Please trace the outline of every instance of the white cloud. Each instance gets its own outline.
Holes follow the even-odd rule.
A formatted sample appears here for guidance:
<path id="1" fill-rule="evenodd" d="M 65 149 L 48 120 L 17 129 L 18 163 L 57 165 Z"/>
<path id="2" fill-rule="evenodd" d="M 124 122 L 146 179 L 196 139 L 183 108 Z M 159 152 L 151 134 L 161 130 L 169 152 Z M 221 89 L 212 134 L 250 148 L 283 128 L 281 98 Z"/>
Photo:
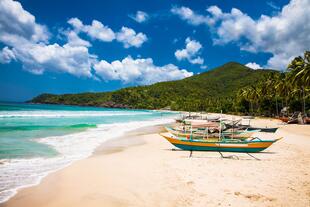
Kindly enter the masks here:
<path id="1" fill-rule="evenodd" d="M 71 46 L 81 46 L 90 47 L 92 46 L 91 43 L 85 40 L 81 39 L 75 31 L 66 31 L 65 34 L 67 37 L 68 44 L 67 42 L 67 44 Z"/>
<path id="2" fill-rule="evenodd" d="M 142 33 L 138 33 L 138 35 L 133 29 L 125 27 L 122 27 L 120 31 L 117 33 L 116 37 L 117 41 L 122 42 L 125 48 L 134 47 L 140 47 L 147 39 L 146 35 Z"/>
<path id="3" fill-rule="evenodd" d="M 267 61 L 267 67 L 278 69 L 285 69 L 290 60 L 295 56 L 299 55 L 310 48 L 310 8 L 308 0 L 292 0 L 289 4 L 283 7 L 280 13 L 275 16 L 268 16 L 262 15 L 258 20 L 254 20 L 250 17 L 237 9 L 232 9 L 231 13 L 225 13 L 225 18 L 221 21 L 221 25 L 217 30 L 218 37 L 216 41 L 225 43 L 233 41 L 240 41 L 243 37 L 247 40 L 245 43 L 241 43 L 241 49 L 253 52 L 267 52 L 274 55 Z"/>
<path id="4" fill-rule="evenodd" d="M 137 22 L 140 23 L 146 22 L 149 18 L 149 15 L 145 12 L 141 11 L 136 11 L 138 12 L 134 15 L 130 15 L 128 16 Z"/>
<path id="5" fill-rule="evenodd" d="M 91 37 L 95 39 L 97 39 L 103 41 L 109 42 L 115 39 L 115 33 L 109 27 L 105 26 L 100 22 L 96 20 L 93 20 L 92 23 L 92 25 L 87 25 L 84 27 L 84 31 Z"/>
<path id="6" fill-rule="evenodd" d="M 214 17 L 209 17 L 210 19 L 219 18 L 220 18 L 222 14 L 223 14 L 221 9 L 218 7 L 213 5 L 213 6 L 208 7 L 206 11 L 207 11 Z M 213 20 L 209 20 L 212 22 L 213 22 Z"/>
<path id="7" fill-rule="evenodd" d="M 91 25 L 84 25 L 82 21 L 77 18 L 72 18 L 68 20 L 68 23 L 72 25 L 77 32 L 82 32 L 80 31 L 87 33 L 91 38 L 106 42 L 110 42 L 114 40 L 115 38 L 115 34 L 112 29 L 111 29 L 107 26 L 103 25 L 100 21 L 94 20 L 93 20 Z"/>
<path id="8" fill-rule="evenodd" d="M 204 63 L 204 59 L 200 57 L 196 57 L 198 58 L 190 59 L 189 58 L 189 62 L 193 64 L 199 64 L 200 65 Z"/>
<path id="9" fill-rule="evenodd" d="M 195 64 L 202 64 L 204 63 L 204 59 L 197 55 L 199 54 L 201 49 L 202 49 L 202 45 L 198 41 L 194 40 L 192 40 L 188 37 L 185 42 L 186 44 L 186 45 L 185 49 L 177 50 L 175 53 L 175 57 L 179 60 L 183 60 L 185 59 L 189 61 L 190 63 Z"/>
<path id="10" fill-rule="evenodd" d="M 104 60 L 102 60 L 94 65 L 95 70 L 97 75 L 98 75 L 104 80 L 120 80 L 125 83 L 134 82 L 142 84 L 151 84 L 156 82 L 174 80 L 185 78 L 193 75 L 193 73 L 183 69 L 179 69 L 176 65 L 170 64 L 162 66 L 158 66 L 154 65 L 152 58 L 142 59 L 134 59 L 129 56 L 120 61 L 118 60 L 114 61 L 110 63 Z"/>
<path id="11" fill-rule="evenodd" d="M 23 64 L 25 70 L 27 70 L 35 74 L 42 74 L 45 70 L 54 71 L 68 73 L 80 77 L 91 77 L 91 67 L 93 56 L 88 53 L 88 48 L 83 46 L 71 46 L 67 44 L 61 46 L 56 43 L 51 45 L 39 44 L 26 44 L 21 47 L 16 47 L 13 49 L 16 56 Z"/>
<path id="12" fill-rule="evenodd" d="M 210 15 L 200 16 L 191 10 L 188 15 L 179 16 L 189 23 L 194 24 L 194 22 L 189 20 L 198 15 L 200 19 L 208 19 L 209 24 L 211 31 L 215 33 L 214 44 L 220 44 L 235 43 L 240 46 L 241 49 L 251 52 L 262 52 L 269 53 L 273 55 L 267 62 L 266 67 L 277 69 L 285 69 L 287 65 L 292 58 L 301 54 L 310 48 L 310 11 L 309 0 L 292 0 L 279 12 L 273 16 L 262 15 L 257 19 L 252 18 L 238 9 L 234 8 L 229 13 L 224 13 L 217 7 L 209 7 L 207 10 Z M 205 23 L 207 21 L 196 21 L 196 25 Z M 189 9 L 183 8 L 184 11 Z"/>
<path id="13" fill-rule="evenodd" d="M 16 39 L 24 39 L 30 41 L 36 42 L 41 41 L 45 42 L 49 39 L 49 34 L 46 27 L 35 22 L 35 18 L 33 15 L 23 9 L 22 5 L 19 2 L 10 0 L 1 0 L 0 3 L 0 41 L 8 45 L 12 46 L 16 41 Z"/>
<path id="14" fill-rule="evenodd" d="M 21 4 L 18 2 L 10 0 L 0 0 L 0 41 L 4 44 L 10 46 L 2 49 L 0 57 L 2 63 L 8 63 L 12 60 L 16 60 L 21 62 L 24 69 L 35 74 L 42 74 L 45 70 L 63 72 L 79 76 L 91 77 L 91 62 L 94 57 L 88 53 L 88 49 L 89 43 L 81 39 L 73 32 L 68 32 L 68 43 L 62 46 L 56 43 L 52 44 L 48 44 L 49 34 L 46 27 L 35 22 L 35 17 L 31 14 L 22 8 Z"/>
<path id="15" fill-rule="evenodd" d="M 66 22 L 69 22 L 67 23 L 71 25 L 78 31 L 82 31 L 84 28 L 85 27 L 83 23 L 80 19 L 76 18 L 71 18 Z"/>
<path id="16" fill-rule="evenodd" d="M 16 59 L 14 52 L 7 47 L 4 47 L 0 52 L 0 63 L 10 63 L 12 59 L 13 60 L 17 60 Z"/>
<path id="17" fill-rule="evenodd" d="M 183 7 L 173 7 L 171 10 L 172 13 L 178 16 L 183 20 L 187 21 L 189 24 L 196 25 L 205 24 L 209 24 L 210 19 L 209 17 L 198 14 L 197 14 L 190 9 L 190 8 L 181 6 Z"/>
<path id="18" fill-rule="evenodd" d="M 261 69 L 262 67 L 258 64 L 254 62 L 250 62 L 245 65 L 246 66 L 255 70 L 257 69 Z"/>
<path id="19" fill-rule="evenodd" d="M 72 18 L 68 20 L 68 24 L 72 25 L 76 32 L 83 32 L 89 35 L 91 38 L 96 39 L 107 42 L 110 42 L 116 39 L 119 42 L 123 43 L 123 44 L 125 48 L 134 47 L 140 47 L 146 40 L 147 42 L 147 37 L 145 34 L 141 33 L 136 33 L 133 29 L 126 27 L 122 27 L 120 31 L 116 33 L 111 29 L 107 26 L 104 25 L 100 22 L 96 20 L 93 20 L 91 25 L 84 25 L 82 21 L 77 18 Z"/>
<path id="20" fill-rule="evenodd" d="M 201 65 L 200 68 L 204 70 L 208 68 L 208 66 L 206 65 Z"/>
<path id="21" fill-rule="evenodd" d="M 66 30 L 62 32 L 67 37 L 67 42 L 63 45 L 56 43 L 48 43 L 48 31 L 44 25 L 40 25 L 35 22 L 35 17 L 23 9 L 20 3 L 9 0 L 0 0 L 0 42 L 6 45 L 0 52 L 0 63 L 9 63 L 13 60 L 21 62 L 25 70 L 35 74 L 41 74 L 47 71 L 54 72 L 67 73 L 79 77 L 92 78 L 99 81 L 98 76 L 105 80 L 120 80 L 126 83 L 133 82 L 144 84 L 149 84 L 161 81 L 175 80 L 193 75 L 194 74 L 171 64 L 160 66 L 154 66 L 152 58 L 142 59 L 133 59 L 129 57 L 109 63 L 104 60 L 98 61 L 98 57 L 89 53 L 89 48 L 91 45 L 88 41 L 84 40 L 79 37 L 79 32 L 84 32 L 91 37 L 103 41 L 112 41 L 114 38 L 123 43 L 125 47 L 140 47 L 148 38 L 142 33 L 137 33 L 130 28 L 124 27 L 116 34 L 109 28 L 98 21 L 94 20 L 91 25 L 85 25 L 77 18 L 70 19 L 68 22 L 73 26 L 73 30 Z"/>

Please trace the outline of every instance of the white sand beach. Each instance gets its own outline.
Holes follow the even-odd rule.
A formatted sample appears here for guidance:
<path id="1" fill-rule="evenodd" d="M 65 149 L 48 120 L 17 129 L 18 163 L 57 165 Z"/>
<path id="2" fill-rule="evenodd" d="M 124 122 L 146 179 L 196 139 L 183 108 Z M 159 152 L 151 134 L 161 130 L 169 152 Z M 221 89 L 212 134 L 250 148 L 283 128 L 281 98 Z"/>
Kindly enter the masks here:
<path id="1" fill-rule="evenodd" d="M 47 176 L 39 185 L 20 190 L 17 195 L 0 206 L 11 207 L 64 207 L 107 206 L 111 207 L 128 206 L 244 206 L 310 206 L 310 125 L 282 125 L 279 121 L 271 119 L 256 119 L 252 121 L 252 126 L 263 127 L 281 127 L 275 134 L 261 134 L 261 136 L 283 137 L 284 138 L 261 153 L 254 153 L 250 155 L 242 153 L 222 153 L 225 157 L 231 156 L 231 158 L 222 158 L 218 152 L 193 152 L 191 159 L 188 151 L 170 150 L 175 148 L 158 134 L 163 128 L 159 127 L 149 128 L 131 133 L 129 136 L 107 142 L 102 145 L 92 157 L 75 162 L 70 166 Z"/>

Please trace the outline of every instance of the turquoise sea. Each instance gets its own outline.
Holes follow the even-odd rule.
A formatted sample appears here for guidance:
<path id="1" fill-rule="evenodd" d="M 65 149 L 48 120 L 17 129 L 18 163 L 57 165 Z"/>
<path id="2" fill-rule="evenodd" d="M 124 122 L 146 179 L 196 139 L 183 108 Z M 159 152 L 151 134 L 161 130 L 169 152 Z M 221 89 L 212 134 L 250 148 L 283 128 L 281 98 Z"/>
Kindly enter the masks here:
<path id="1" fill-rule="evenodd" d="M 4 202 L 9 198 L 14 195 L 19 188 L 39 183 L 41 178 L 47 175 L 48 173 L 64 167 L 72 163 L 73 161 L 85 158 L 91 154 L 95 148 L 109 139 L 115 138 L 122 135 L 128 131 L 142 127 L 171 122 L 176 115 L 176 113 L 147 110 L 111 109 L 106 108 L 52 105 L 16 103 L 0 103 L 0 202 Z"/>

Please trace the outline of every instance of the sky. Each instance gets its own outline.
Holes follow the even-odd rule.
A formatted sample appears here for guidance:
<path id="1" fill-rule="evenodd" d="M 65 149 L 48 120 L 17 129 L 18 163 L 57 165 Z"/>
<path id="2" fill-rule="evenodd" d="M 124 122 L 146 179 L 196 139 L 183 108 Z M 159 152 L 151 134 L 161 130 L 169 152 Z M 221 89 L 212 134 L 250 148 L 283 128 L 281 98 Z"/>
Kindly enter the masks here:
<path id="1" fill-rule="evenodd" d="M 275 0 L 271 1 L 255 0 L 223 0 L 169 1 L 161 0 L 153 1 L 117 0 L 109 1 L 93 0 L 89 1 L 59 0 L 48 1 L 36 0 L 0 0 L 0 101 L 25 101 L 42 93 L 52 93 L 57 94 L 70 93 L 110 91 L 130 86 L 146 85 L 158 82 L 182 79 L 193 75 L 202 73 L 231 61 L 239 62 L 253 69 L 270 68 L 278 70 L 285 70 L 288 63 L 291 59 L 310 49 L 310 0 Z"/>

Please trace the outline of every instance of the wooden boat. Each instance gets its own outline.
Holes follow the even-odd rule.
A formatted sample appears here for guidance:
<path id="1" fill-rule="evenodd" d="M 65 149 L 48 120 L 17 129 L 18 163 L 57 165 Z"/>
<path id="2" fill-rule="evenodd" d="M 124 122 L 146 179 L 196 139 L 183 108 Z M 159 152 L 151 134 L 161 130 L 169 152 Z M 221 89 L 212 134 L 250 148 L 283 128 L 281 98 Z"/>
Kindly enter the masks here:
<path id="1" fill-rule="evenodd" d="M 286 117 L 282 116 L 284 117 L 279 117 L 279 118 L 282 122 L 286 122 L 286 124 L 289 120 L 289 117 Z"/>
<path id="2" fill-rule="evenodd" d="M 219 123 L 211 121 L 205 120 L 196 120 L 186 119 L 182 122 L 186 125 L 189 125 L 195 128 L 204 127 L 218 127 L 219 125 Z"/>
<path id="3" fill-rule="evenodd" d="M 209 132 L 209 129 L 199 129 L 185 130 L 178 129 L 171 127 L 166 126 L 165 129 L 172 134 L 178 137 L 198 139 L 215 138 L 220 136 L 217 130 L 215 133 Z M 245 131 L 246 130 L 238 131 L 237 130 L 235 131 L 221 132 L 221 135 L 226 138 L 230 138 L 245 139 L 250 138 L 255 132 L 259 132 L 259 130 Z"/>
<path id="4" fill-rule="evenodd" d="M 249 127 L 246 129 L 250 131 L 255 130 L 259 130 L 259 132 L 276 133 L 274 132 L 276 132 L 278 128 L 259 128 L 253 127 Z"/>
<path id="5" fill-rule="evenodd" d="M 277 141 L 281 139 L 281 138 L 273 140 L 261 140 L 257 138 L 247 139 L 249 140 L 232 139 L 210 140 L 211 141 L 205 140 L 188 139 L 174 136 L 170 133 L 163 133 L 159 135 L 161 135 L 174 146 L 183 150 L 196 151 L 213 151 L 240 152 L 253 153 L 263 151 Z"/>

